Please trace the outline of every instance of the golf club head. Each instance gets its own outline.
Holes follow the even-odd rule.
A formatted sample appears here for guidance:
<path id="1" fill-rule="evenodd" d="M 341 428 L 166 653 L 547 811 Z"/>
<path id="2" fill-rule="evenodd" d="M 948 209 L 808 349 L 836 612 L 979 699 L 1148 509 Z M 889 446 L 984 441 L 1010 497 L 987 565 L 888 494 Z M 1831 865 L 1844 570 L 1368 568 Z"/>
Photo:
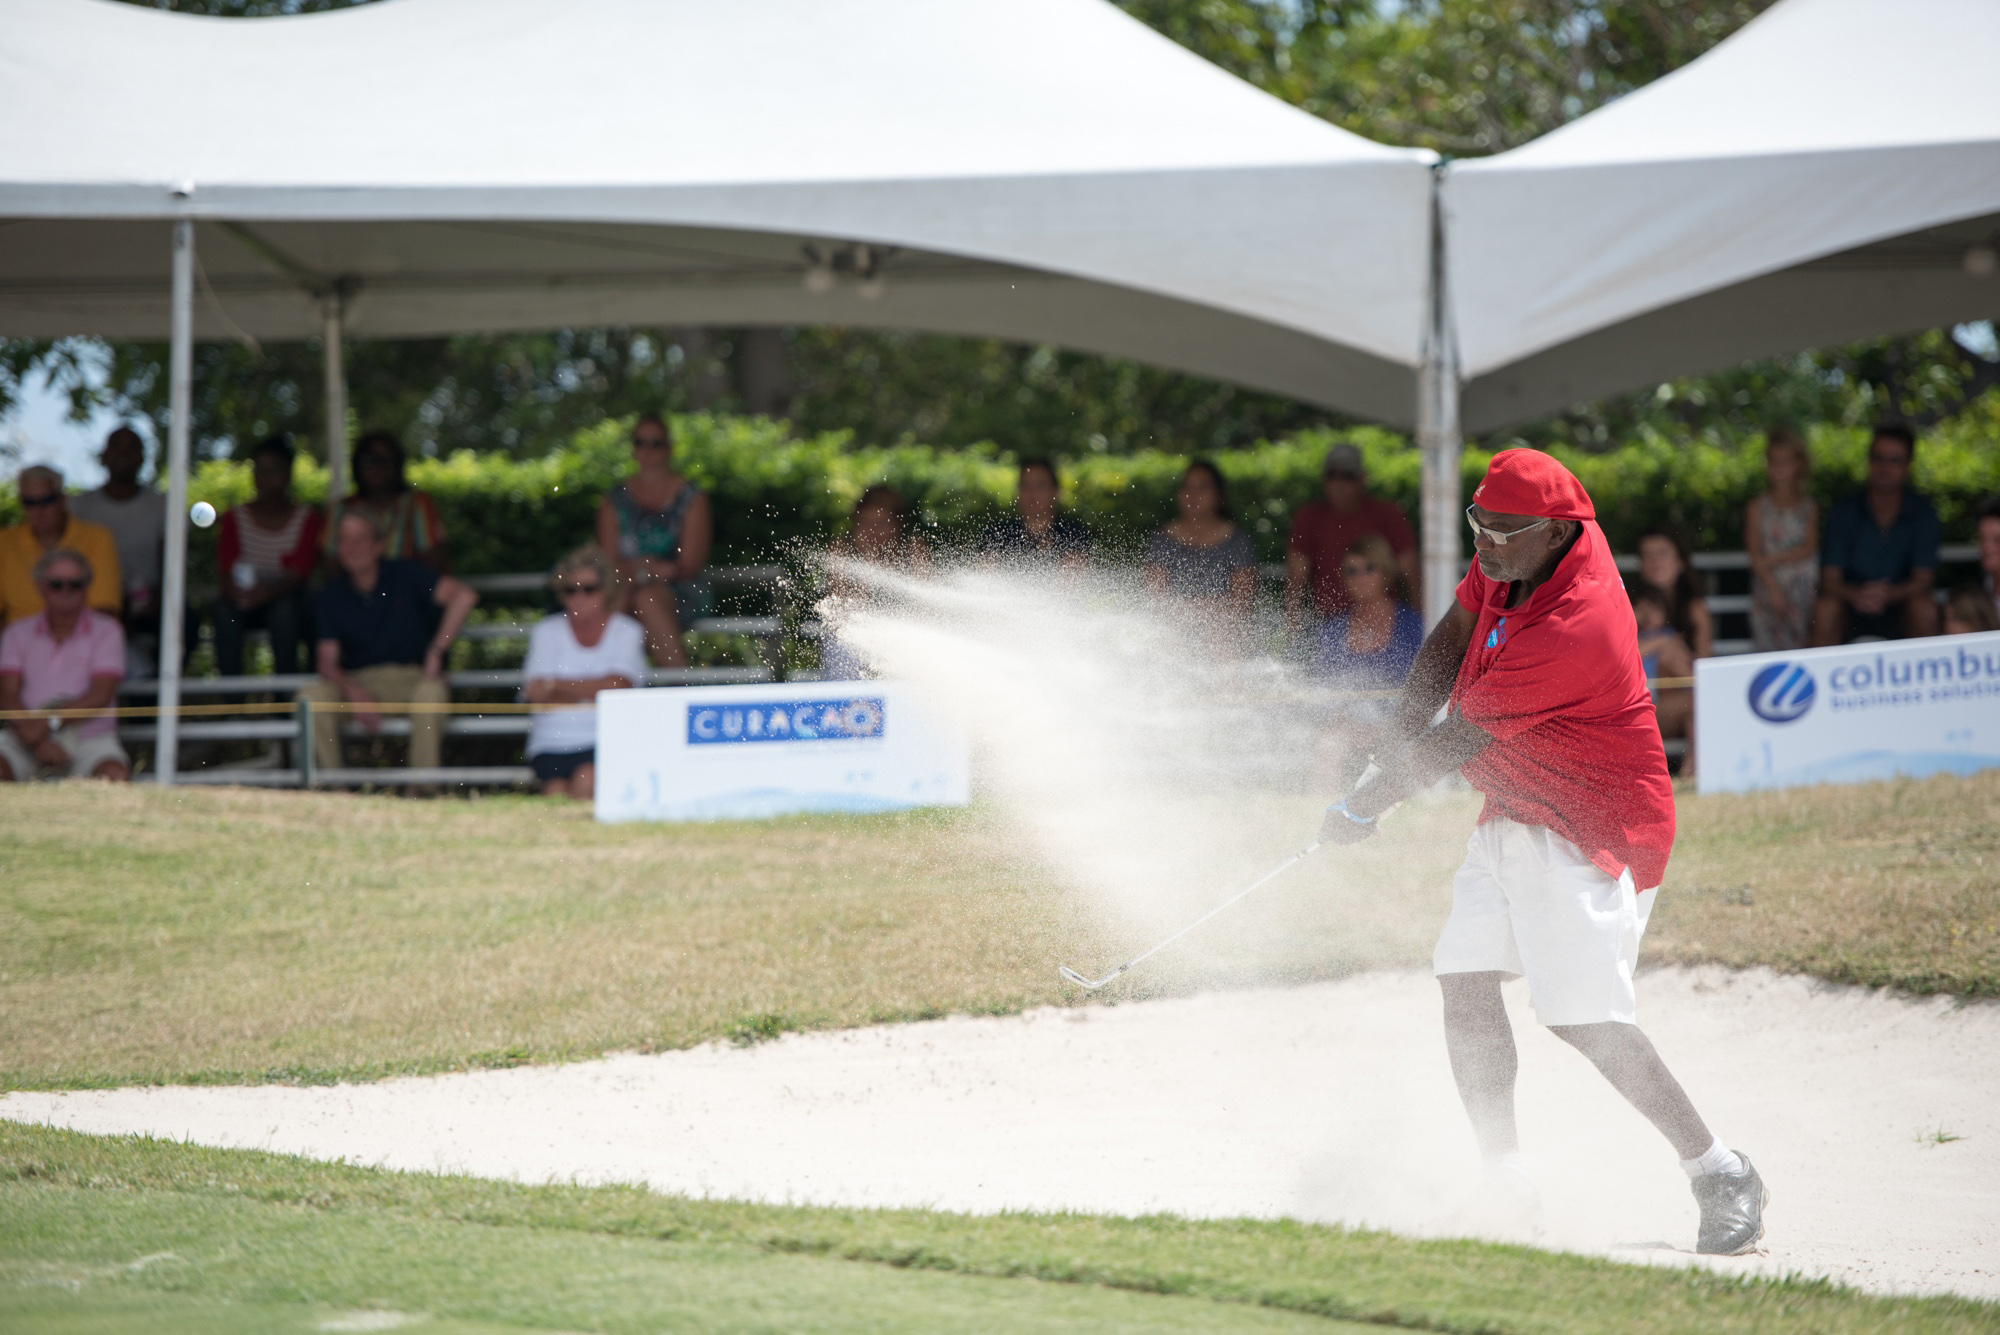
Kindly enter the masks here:
<path id="1" fill-rule="evenodd" d="M 1094 990 L 1107 982 L 1109 978 L 1093 981 L 1088 979 L 1073 969 L 1067 966 L 1059 966 L 1059 973 L 1062 978 L 1086 990 Z"/>

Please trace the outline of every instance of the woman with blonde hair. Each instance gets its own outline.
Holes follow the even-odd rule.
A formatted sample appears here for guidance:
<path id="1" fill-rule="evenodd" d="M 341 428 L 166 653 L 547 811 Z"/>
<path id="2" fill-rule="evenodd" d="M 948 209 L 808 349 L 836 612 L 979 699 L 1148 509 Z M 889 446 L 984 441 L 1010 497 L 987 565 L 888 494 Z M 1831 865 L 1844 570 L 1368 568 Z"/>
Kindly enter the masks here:
<path id="1" fill-rule="evenodd" d="M 1767 491 L 1750 500 L 1744 517 L 1744 535 L 1752 573 L 1751 629 L 1754 649 L 1759 652 L 1796 649 L 1809 643 L 1811 617 L 1817 593 L 1819 539 L 1816 506 L 1806 491 L 1811 465 L 1803 440 L 1792 429 L 1780 427 L 1769 432 L 1766 450 Z"/>
<path id="2" fill-rule="evenodd" d="M 533 715 L 526 748 L 527 758 L 546 795 L 590 800 L 594 792 L 595 709 L 591 705 L 599 691 L 640 685 L 647 679 L 646 636 L 637 620 L 614 610 L 617 565 L 594 543 L 570 553 L 557 564 L 551 584 L 564 610 L 541 620 L 533 629 L 523 671 L 522 700 L 555 708 Z"/>

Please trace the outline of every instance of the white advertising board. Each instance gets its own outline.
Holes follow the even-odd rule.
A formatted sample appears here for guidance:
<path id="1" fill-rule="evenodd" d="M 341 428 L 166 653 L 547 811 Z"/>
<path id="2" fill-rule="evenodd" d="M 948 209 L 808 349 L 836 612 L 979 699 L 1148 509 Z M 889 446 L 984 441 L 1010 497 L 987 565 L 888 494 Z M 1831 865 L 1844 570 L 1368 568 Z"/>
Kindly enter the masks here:
<path id="1" fill-rule="evenodd" d="M 2000 766 L 2000 632 L 1707 659 L 1697 662 L 1695 703 L 1699 790 L 1704 793 L 1951 773 L 1963 774 Z"/>
<path id="2" fill-rule="evenodd" d="M 864 812 L 939 805 L 965 805 L 969 800 L 969 750 L 962 735 L 927 708 L 909 685 L 884 680 L 616 690 L 599 694 L 594 813 L 599 821 L 752 819 L 814 811 Z"/>

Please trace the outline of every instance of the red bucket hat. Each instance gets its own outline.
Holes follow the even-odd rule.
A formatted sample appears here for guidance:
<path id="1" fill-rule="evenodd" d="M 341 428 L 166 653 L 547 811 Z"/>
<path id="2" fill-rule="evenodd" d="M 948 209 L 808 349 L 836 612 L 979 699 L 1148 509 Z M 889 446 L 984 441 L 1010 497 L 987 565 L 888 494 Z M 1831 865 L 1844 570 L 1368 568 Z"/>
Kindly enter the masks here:
<path id="1" fill-rule="evenodd" d="M 1579 480 L 1554 457 L 1533 448 L 1513 448 L 1496 453 L 1482 482 L 1473 494 L 1473 502 L 1495 513 L 1544 518 L 1595 520 L 1594 506 Z"/>

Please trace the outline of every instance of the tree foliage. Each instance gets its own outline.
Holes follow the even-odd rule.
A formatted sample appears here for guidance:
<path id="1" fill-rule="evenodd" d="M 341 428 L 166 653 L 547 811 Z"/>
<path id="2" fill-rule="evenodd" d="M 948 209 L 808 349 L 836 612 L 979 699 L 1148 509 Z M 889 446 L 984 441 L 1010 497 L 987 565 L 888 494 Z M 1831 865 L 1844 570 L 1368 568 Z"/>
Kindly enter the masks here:
<path id="1" fill-rule="evenodd" d="M 919 439 L 950 448 L 983 441 L 1065 455 L 1226 450 L 1344 420 L 1307 404 L 1114 358 L 979 339 L 815 326 L 782 331 L 779 382 L 751 373 L 751 350 L 769 331 L 618 329 L 355 343 L 350 348 L 350 402 L 359 424 L 396 429 L 424 455 L 466 448 L 534 456 L 592 422 L 646 408 L 764 412 L 787 417 L 804 436 L 848 429 L 858 445 Z M 1519 145 L 1685 64 L 1753 18 L 1770 0 L 1118 0 L 1136 18 L 1258 87 L 1347 129 L 1379 141 L 1429 146 L 1449 156 L 1483 155 Z M 1989 327 L 1985 343 L 1941 329 L 1747 365 L 1577 406 L 1489 439 L 1602 451 L 1646 431 L 1742 438 L 1777 420 L 1855 424 L 1890 413 L 1927 425 L 1952 418 L 2000 379 Z M 197 349 L 195 436 L 205 456 L 283 429 L 317 446 L 322 416 L 318 346 L 209 344 Z M 83 411 L 99 403 L 164 424 L 165 350 L 162 344 L 0 341 L 0 409 L 30 376 L 45 375 Z M 180 11 L 249 17 L 340 8 L 358 0 L 172 0 Z"/>

